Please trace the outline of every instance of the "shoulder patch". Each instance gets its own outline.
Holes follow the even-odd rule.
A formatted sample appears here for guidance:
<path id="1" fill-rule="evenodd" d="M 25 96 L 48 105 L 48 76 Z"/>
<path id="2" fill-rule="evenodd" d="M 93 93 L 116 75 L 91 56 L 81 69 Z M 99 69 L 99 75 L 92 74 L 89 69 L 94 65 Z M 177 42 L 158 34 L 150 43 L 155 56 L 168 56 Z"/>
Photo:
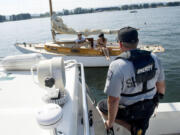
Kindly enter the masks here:
<path id="1" fill-rule="evenodd" d="M 111 80 L 113 75 L 113 71 L 109 70 L 108 72 L 107 79 L 110 80 Z"/>

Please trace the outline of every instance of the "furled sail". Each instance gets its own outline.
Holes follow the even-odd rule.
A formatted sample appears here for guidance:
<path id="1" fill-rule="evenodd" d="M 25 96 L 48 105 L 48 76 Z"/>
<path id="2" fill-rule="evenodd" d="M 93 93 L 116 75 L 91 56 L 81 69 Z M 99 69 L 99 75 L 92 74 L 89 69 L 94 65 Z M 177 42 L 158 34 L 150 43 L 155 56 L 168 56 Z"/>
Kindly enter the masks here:
<path id="1" fill-rule="evenodd" d="M 86 36 L 92 35 L 96 35 L 101 33 L 108 34 L 115 34 L 119 31 L 118 30 L 102 29 L 86 29 L 82 31 L 77 31 L 72 28 L 69 27 L 65 24 L 64 23 L 61 17 L 53 15 L 51 19 L 52 25 L 52 29 L 58 33 L 61 34 L 74 34 L 81 33 Z"/>
<path id="2" fill-rule="evenodd" d="M 52 25 L 52 29 L 60 34 L 77 34 L 77 33 L 74 29 L 67 27 L 66 23 L 65 25 L 61 17 L 53 15 L 51 18 Z"/>

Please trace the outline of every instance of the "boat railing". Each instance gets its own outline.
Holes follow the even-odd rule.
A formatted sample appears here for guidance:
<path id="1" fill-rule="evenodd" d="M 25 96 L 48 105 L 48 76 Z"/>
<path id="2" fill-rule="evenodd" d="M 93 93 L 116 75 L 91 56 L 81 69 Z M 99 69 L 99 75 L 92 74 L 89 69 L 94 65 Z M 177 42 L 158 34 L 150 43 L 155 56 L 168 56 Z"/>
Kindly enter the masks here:
<path id="1" fill-rule="evenodd" d="M 89 125 L 88 110 L 87 101 L 87 97 L 86 92 L 87 94 L 86 90 L 85 79 L 84 71 L 84 67 L 82 63 L 80 63 L 81 71 L 81 75 L 82 89 L 82 102 L 83 112 L 83 116 L 84 130 L 84 135 L 90 135 L 89 132 L 90 132 Z"/>

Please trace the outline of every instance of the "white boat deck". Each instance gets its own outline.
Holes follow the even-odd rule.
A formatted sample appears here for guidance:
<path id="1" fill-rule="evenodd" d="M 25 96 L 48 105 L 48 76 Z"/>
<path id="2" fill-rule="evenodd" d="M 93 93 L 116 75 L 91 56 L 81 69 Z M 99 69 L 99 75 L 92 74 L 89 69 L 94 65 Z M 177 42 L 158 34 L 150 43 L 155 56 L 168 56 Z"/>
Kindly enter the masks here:
<path id="1" fill-rule="evenodd" d="M 43 95 L 45 91 L 43 89 L 39 88 L 39 86 L 34 83 L 31 76 L 24 72 L 14 72 L 14 73 L 9 75 L 9 76 L 4 78 L 4 80 L 1 76 L 0 85 L 0 126 L 1 128 L 0 133 L 4 135 L 13 135 L 11 134 L 18 135 L 30 135 L 34 134 L 45 135 L 49 135 L 49 131 L 48 130 L 44 130 L 40 128 L 35 118 L 35 112 L 37 108 L 42 106 L 45 104 L 41 98 Z"/>
<path id="2" fill-rule="evenodd" d="M 0 134 L 3 135 L 50 135 L 50 131 L 46 129 L 42 129 L 38 124 L 35 117 L 35 114 L 38 108 L 41 107 L 46 104 L 42 99 L 43 96 L 45 92 L 45 90 L 41 88 L 33 82 L 32 75 L 31 77 L 30 72 L 8 72 L 13 74 L 4 74 L 4 72 L 0 72 Z M 57 128 L 62 131 L 67 135 L 69 135 L 76 132 L 75 130 L 77 130 L 76 125 L 78 125 L 74 122 L 68 122 L 73 120 L 76 115 L 77 111 L 75 107 L 77 106 L 77 103 L 76 103 L 72 101 L 77 100 L 77 96 L 75 93 L 74 89 L 76 89 L 75 82 L 77 85 L 77 79 L 75 79 L 75 74 L 78 74 L 74 71 L 78 68 L 72 67 L 74 68 L 69 68 L 66 72 L 67 77 L 66 78 L 66 84 L 69 84 L 64 87 L 68 90 L 70 97 L 68 102 L 64 105 L 63 110 L 63 115 L 62 122 L 59 124 L 64 127 L 62 128 Z M 72 113 L 71 109 L 75 111 Z"/>
<path id="3" fill-rule="evenodd" d="M 158 108 L 155 112 L 155 115 L 152 116 L 150 120 L 149 127 L 146 133 L 146 135 L 180 135 L 180 102 L 175 102 L 177 103 L 160 103 Z M 131 135 L 129 131 L 128 131 L 124 128 L 117 124 L 116 123 L 114 127 L 115 133 L 117 135 Z"/>
<path id="4" fill-rule="evenodd" d="M 152 117 L 150 121 L 150 125 L 148 131 L 147 130 L 147 135 L 180 135 L 180 106 L 180 102 L 175 102 L 173 103 L 160 103 L 156 113 L 155 117 Z"/>

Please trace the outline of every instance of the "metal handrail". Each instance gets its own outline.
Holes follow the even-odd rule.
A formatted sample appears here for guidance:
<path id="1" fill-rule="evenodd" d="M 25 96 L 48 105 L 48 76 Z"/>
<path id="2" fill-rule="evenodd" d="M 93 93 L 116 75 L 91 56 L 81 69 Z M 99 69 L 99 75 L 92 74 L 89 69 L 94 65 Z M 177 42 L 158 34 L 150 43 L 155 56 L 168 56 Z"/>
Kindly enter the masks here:
<path id="1" fill-rule="evenodd" d="M 82 63 L 79 63 L 81 67 L 81 75 L 82 89 L 82 102 L 83 112 L 83 116 L 84 130 L 84 135 L 89 135 L 90 130 L 89 129 L 89 122 L 88 113 L 87 100 L 86 91 L 85 78 L 84 71 L 84 67 Z"/>

